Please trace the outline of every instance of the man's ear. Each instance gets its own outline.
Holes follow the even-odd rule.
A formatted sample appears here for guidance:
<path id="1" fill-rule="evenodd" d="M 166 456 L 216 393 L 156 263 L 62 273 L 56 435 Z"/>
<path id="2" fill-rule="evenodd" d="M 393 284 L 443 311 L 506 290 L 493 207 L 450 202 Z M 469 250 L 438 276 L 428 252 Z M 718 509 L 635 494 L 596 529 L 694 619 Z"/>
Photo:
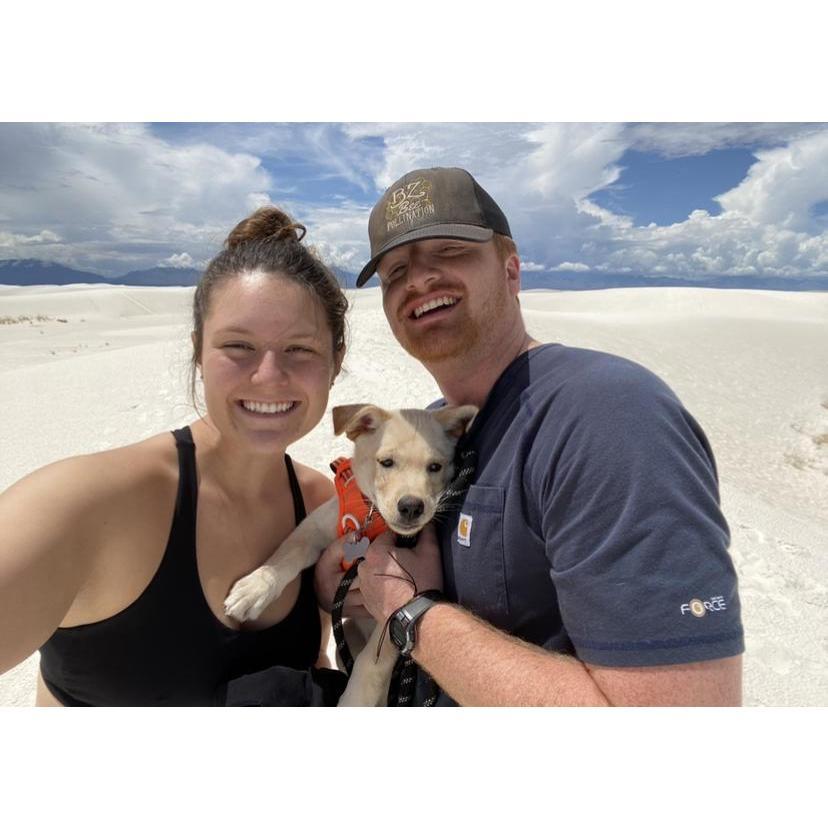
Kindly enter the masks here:
<path id="1" fill-rule="evenodd" d="M 347 437 L 352 441 L 362 434 L 374 432 L 381 424 L 391 416 L 388 412 L 372 404 L 361 403 L 349 405 L 337 406 L 332 409 L 332 413 L 335 435 L 345 432 Z"/>
<path id="2" fill-rule="evenodd" d="M 471 405 L 465 405 L 461 406 L 448 406 L 433 412 L 433 416 L 441 424 L 448 435 L 455 439 L 459 439 L 468 428 L 478 412 L 477 406 Z"/>
<path id="3" fill-rule="evenodd" d="M 520 260 L 518 254 L 512 254 L 506 259 L 505 266 L 507 277 L 507 284 L 511 293 L 516 297 L 520 290 Z"/>

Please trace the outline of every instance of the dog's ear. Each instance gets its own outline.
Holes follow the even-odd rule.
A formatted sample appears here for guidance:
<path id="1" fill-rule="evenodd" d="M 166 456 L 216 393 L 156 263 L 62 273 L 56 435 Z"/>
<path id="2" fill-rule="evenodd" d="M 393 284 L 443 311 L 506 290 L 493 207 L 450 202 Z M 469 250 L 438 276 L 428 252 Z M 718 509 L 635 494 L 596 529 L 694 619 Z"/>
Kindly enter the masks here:
<path id="1" fill-rule="evenodd" d="M 451 406 L 445 407 L 434 412 L 433 415 L 442 426 L 448 435 L 455 439 L 459 439 L 468 428 L 478 412 L 478 408 L 473 405 L 464 405 L 462 406 Z"/>
<path id="2" fill-rule="evenodd" d="M 332 410 L 334 433 L 338 435 L 345 432 L 349 440 L 355 440 L 360 434 L 369 433 L 375 431 L 383 421 L 388 419 L 390 415 L 384 410 L 372 404 L 361 403 L 352 405 L 336 406 Z"/>

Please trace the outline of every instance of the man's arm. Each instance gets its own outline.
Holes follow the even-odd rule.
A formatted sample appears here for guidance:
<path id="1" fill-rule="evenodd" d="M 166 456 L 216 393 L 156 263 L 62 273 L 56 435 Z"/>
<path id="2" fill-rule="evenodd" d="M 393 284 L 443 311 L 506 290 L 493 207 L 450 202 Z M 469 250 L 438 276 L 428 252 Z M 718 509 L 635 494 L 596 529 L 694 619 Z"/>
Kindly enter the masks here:
<path id="1" fill-rule="evenodd" d="M 741 703 L 741 657 L 669 666 L 624 668 L 589 665 L 567 655 L 552 653 L 503 633 L 456 605 L 441 604 L 429 609 L 419 622 L 413 657 L 457 703 L 472 706 L 559 706 L 654 705 L 716 706 L 737 705 Z M 415 579 L 418 591 L 440 587 L 439 552 L 432 532 L 423 535 L 415 551 L 394 548 L 389 534 L 372 543 L 360 568 L 360 588 L 364 605 L 381 624 L 415 592 L 397 562 Z"/>
<path id="2" fill-rule="evenodd" d="M 439 604 L 427 611 L 419 623 L 417 643 L 412 653 L 415 659 L 455 701 L 462 705 L 481 706 L 731 706 L 741 704 L 741 656 L 705 662 L 657 667 L 619 668 L 585 664 L 572 657 L 547 651 L 497 630 L 456 605 Z"/>

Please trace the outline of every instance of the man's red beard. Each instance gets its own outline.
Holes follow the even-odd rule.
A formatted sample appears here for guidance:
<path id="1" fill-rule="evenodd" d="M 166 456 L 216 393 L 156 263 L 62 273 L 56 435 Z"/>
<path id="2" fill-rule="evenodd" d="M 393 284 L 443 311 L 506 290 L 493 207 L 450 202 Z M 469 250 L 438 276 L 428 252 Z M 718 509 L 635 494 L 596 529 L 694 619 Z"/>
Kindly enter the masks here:
<path id="1" fill-rule="evenodd" d="M 403 331 L 399 342 L 407 352 L 415 358 L 425 363 L 436 363 L 457 358 L 468 352 L 476 346 L 480 339 L 480 329 L 478 324 L 475 320 L 464 319 L 461 326 L 446 325 L 445 327 L 423 332 L 418 335 L 410 335 L 410 331 Z"/>
<path id="2" fill-rule="evenodd" d="M 494 291 L 486 300 L 477 318 L 472 318 L 467 312 L 465 296 L 450 319 L 446 319 L 445 323 L 420 332 L 405 326 L 399 327 L 395 334 L 402 347 L 413 357 L 425 363 L 433 364 L 470 356 L 484 341 L 491 328 L 498 325 L 507 307 L 509 298 L 504 285 L 500 290 Z"/>

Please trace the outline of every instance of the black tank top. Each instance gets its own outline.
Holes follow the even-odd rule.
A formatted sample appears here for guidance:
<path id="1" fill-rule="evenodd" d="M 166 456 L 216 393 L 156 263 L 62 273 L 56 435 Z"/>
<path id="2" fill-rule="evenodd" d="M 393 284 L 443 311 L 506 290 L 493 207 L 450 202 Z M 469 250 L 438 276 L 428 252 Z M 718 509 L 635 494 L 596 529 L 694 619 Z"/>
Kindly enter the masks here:
<path id="1" fill-rule="evenodd" d="M 317 659 L 321 637 L 319 616 L 313 585 L 313 568 L 301 574 L 301 589 L 294 608 L 280 623 L 258 631 L 233 631 L 216 618 L 206 601 L 198 575 L 195 540 L 196 536 L 197 480 L 194 443 L 188 426 L 174 432 L 179 459 L 179 482 L 175 510 L 167 546 L 159 568 L 142 594 L 131 604 L 113 616 L 94 623 L 58 629 L 41 648 L 40 670 L 47 687 L 58 700 L 69 706 L 215 705 L 219 688 L 231 679 L 278 665 L 304 670 L 310 668 Z M 290 457 L 285 456 L 297 525 L 306 515 L 304 503 Z"/>

